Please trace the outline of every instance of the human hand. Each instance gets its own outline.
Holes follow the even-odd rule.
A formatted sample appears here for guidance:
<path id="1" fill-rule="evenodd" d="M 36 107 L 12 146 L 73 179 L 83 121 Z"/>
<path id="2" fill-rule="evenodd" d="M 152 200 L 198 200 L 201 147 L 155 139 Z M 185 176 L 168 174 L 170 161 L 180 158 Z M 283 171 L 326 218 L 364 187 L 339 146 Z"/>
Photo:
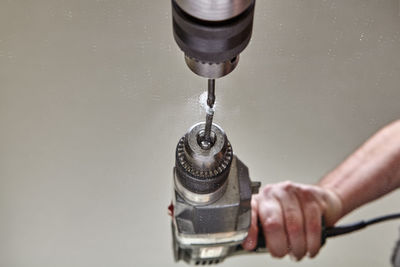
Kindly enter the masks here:
<path id="1" fill-rule="evenodd" d="M 257 246 L 258 220 L 262 226 L 268 250 L 272 256 L 280 258 L 288 254 L 292 256 L 297 260 L 301 260 L 307 253 L 309 257 L 314 257 L 318 252 L 321 246 L 322 217 L 324 217 L 327 226 L 331 226 L 341 217 L 342 209 L 342 203 L 340 199 L 333 191 L 314 185 L 299 184 L 291 182 L 283 182 L 264 186 L 260 193 L 252 198 L 252 220 L 248 235 L 242 246 L 247 250 L 252 250 Z"/>

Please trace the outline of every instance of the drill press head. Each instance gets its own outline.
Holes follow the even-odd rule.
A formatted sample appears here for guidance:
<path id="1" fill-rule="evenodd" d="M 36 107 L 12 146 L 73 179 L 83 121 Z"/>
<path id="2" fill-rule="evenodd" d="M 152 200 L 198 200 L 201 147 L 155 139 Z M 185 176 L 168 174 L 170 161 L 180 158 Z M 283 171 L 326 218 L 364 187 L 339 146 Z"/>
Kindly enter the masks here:
<path id="1" fill-rule="evenodd" d="M 249 43 L 251 37 L 252 31 L 255 0 L 172 0 L 173 33 L 176 42 L 180 48 L 184 52 L 186 65 L 195 73 L 205 78 L 214 79 L 219 78 L 228 74 L 233 71 L 237 65 L 239 60 L 239 55 Z"/>

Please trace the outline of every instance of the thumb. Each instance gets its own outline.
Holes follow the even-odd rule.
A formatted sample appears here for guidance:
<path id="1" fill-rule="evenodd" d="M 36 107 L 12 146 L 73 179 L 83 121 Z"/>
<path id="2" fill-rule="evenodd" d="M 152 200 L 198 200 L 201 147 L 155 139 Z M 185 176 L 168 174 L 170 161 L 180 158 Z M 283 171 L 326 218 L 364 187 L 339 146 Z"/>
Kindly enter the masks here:
<path id="1" fill-rule="evenodd" d="M 251 212 L 251 224 L 249 229 L 248 234 L 242 245 L 245 250 L 253 250 L 255 249 L 257 245 L 258 231 L 259 231 L 258 226 L 258 202 L 256 198 L 257 197 L 252 197 L 251 204 L 252 209 Z"/>

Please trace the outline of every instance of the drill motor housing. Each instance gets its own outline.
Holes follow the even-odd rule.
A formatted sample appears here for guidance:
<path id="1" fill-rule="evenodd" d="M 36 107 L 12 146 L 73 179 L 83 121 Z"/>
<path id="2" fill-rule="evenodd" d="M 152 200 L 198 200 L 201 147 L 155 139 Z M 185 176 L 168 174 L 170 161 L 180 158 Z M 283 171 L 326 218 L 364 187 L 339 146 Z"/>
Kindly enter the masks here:
<path id="1" fill-rule="evenodd" d="M 248 168 L 232 152 L 228 139 L 222 129 L 213 123 L 213 130 L 215 141 L 214 146 L 215 150 L 203 151 L 197 141 L 197 137 L 204 129 L 204 122 L 192 127 L 189 131 L 178 143 L 176 154 L 176 162 L 173 175 L 174 180 L 172 226 L 174 255 L 176 261 L 182 260 L 191 264 L 205 264 L 218 263 L 224 260 L 226 256 L 231 255 L 243 241 L 246 237 L 251 223 L 251 196 L 258 191 L 260 183 L 250 181 Z M 198 184 L 215 184 L 210 187 L 198 186 Z M 209 188 L 209 190 L 199 193 L 199 188 Z M 182 182 L 190 179 L 190 183 Z M 197 163 L 191 159 L 196 158 Z"/>

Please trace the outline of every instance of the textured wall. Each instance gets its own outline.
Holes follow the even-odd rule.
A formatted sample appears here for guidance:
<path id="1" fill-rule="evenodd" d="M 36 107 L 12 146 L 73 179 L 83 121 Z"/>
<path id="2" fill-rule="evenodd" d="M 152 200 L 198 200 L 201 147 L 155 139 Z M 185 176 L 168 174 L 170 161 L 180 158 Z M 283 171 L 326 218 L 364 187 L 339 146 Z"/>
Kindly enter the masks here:
<path id="1" fill-rule="evenodd" d="M 206 87 L 206 81 L 193 75 L 184 64 L 183 56 L 172 39 L 170 1 L 45 1 L 2 1 L 0 5 L 0 267 L 83 266 L 172 266 L 170 227 L 166 209 L 170 201 L 175 145 L 180 136 L 194 123 L 204 119 L 204 112 L 197 100 Z M 305 1 L 257 0 L 253 40 L 241 57 L 238 68 L 229 76 L 217 81 L 216 122 L 225 129 L 236 153 L 249 166 L 251 176 L 265 183 L 286 180 L 313 183 L 336 165 L 379 128 L 400 116 L 400 21 L 398 0 L 309 0 Z M 233 258 L 226 261 L 225 266 L 327 266 L 389 266 L 390 253 L 398 236 L 398 221 L 377 226 L 356 234 L 331 240 L 316 259 L 293 263 L 289 259 L 275 260 L 267 255 Z M 396 192 L 385 198 L 360 209 L 345 218 L 342 223 L 399 210 L 400 193 Z"/>

